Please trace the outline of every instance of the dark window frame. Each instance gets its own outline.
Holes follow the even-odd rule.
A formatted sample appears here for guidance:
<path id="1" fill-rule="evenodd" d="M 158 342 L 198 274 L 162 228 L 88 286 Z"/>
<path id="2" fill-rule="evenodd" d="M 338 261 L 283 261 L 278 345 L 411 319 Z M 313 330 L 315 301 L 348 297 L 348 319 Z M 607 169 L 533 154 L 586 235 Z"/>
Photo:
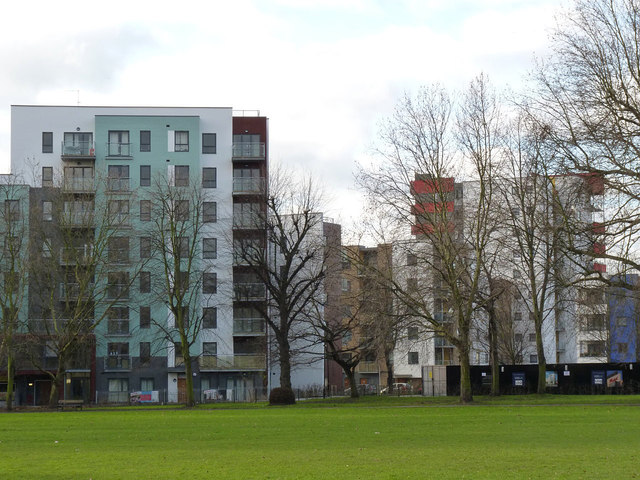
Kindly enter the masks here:
<path id="1" fill-rule="evenodd" d="M 217 133 L 202 133 L 202 154 L 217 154 Z"/>
<path id="2" fill-rule="evenodd" d="M 151 152 L 151 131 L 149 130 L 140 130 L 140 142 L 139 149 L 140 147 L 140 152 Z"/>
<path id="3" fill-rule="evenodd" d="M 151 184 L 151 166 L 149 165 L 140 165 L 140 186 L 150 186 Z"/>
<path id="4" fill-rule="evenodd" d="M 217 167 L 202 167 L 202 188 L 217 188 Z M 211 178 L 208 177 L 211 175 Z"/>
<path id="5" fill-rule="evenodd" d="M 42 132 L 42 153 L 53 153 L 53 132 Z"/>

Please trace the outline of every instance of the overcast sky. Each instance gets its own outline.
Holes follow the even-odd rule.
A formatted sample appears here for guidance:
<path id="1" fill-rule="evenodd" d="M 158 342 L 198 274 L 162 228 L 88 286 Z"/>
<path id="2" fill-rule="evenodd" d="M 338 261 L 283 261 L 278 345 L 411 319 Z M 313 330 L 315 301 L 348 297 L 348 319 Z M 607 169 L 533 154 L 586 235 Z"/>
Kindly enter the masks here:
<path id="1" fill-rule="evenodd" d="M 270 119 L 271 161 L 299 165 L 317 174 L 335 199 L 334 206 L 326 214 L 348 225 L 358 212 L 360 198 L 353 185 L 355 165 L 369 156 L 380 119 L 390 114 L 395 103 L 404 92 L 414 93 L 420 86 L 437 81 L 453 89 L 464 87 L 477 73 L 486 72 L 494 85 L 516 87 L 531 66 L 534 55 L 544 55 L 559 0 L 282 0 L 136 1 L 82 2 L 22 0 L 4 3 L 0 30 L 0 167 L 4 173 L 9 169 L 11 104 L 76 105 L 106 105 L 219 106 L 258 111 Z"/>

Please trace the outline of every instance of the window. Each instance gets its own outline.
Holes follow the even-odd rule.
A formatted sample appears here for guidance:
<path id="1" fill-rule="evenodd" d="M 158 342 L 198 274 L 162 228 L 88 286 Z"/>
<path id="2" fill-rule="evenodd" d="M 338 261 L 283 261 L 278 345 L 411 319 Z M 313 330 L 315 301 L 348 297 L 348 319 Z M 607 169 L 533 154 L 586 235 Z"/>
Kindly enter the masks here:
<path id="1" fill-rule="evenodd" d="M 150 186 L 151 182 L 151 167 L 148 165 L 140 165 L 140 186 Z"/>
<path id="2" fill-rule="evenodd" d="M 627 354 L 628 352 L 628 344 L 626 343 L 617 343 L 616 345 L 618 354 Z"/>
<path id="3" fill-rule="evenodd" d="M 519 333 L 516 333 L 514 336 L 514 341 L 517 343 L 522 343 L 523 339 L 523 334 Z"/>
<path id="4" fill-rule="evenodd" d="M 349 292 L 351 289 L 351 282 L 348 280 L 344 278 L 342 278 L 341 281 L 341 288 L 343 292 Z"/>
<path id="5" fill-rule="evenodd" d="M 604 341 L 584 341 L 580 343 L 580 353 L 581 357 L 599 357 L 605 355 L 605 345 Z"/>
<path id="6" fill-rule="evenodd" d="M 20 219 L 20 207 L 19 200 L 5 200 L 5 221 L 9 222 L 10 221 L 15 221 Z"/>
<path id="7" fill-rule="evenodd" d="M 129 131 L 109 131 L 108 135 L 108 156 L 130 156 Z"/>
<path id="8" fill-rule="evenodd" d="M 517 322 L 521 321 L 522 319 L 522 312 L 515 312 L 514 315 L 514 321 Z"/>
<path id="9" fill-rule="evenodd" d="M 418 365 L 419 363 L 419 356 L 418 352 L 408 352 L 408 364 L 411 365 Z"/>
<path id="10" fill-rule="evenodd" d="M 182 236 L 177 238 L 177 244 L 175 250 L 176 255 L 177 253 L 177 258 L 181 259 L 185 259 L 189 257 L 190 247 L 189 237 Z"/>
<path id="11" fill-rule="evenodd" d="M 108 272 L 107 289 L 107 298 L 112 299 L 125 299 L 129 297 L 129 272 Z"/>
<path id="12" fill-rule="evenodd" d="M 110 200 L 108 203 L 108 210 L 110 218 L 114 225 L 114 226 L 121 225 L 129 225 L 129 200 Z"/>
<path id="13" fill-rule="evenodd" d="M 141 378 L 140 381 L 140 390 L 145 392 L 152 391 L 154 390 L 155 386 L 154 382 L 154 378 Z"/>
<path id="14" fill-rule="evenodd" d="M 175 273 L 173 280 L 176 291 L 180 291 L 184 293 L 189 287 L 189 272 L 179 271 Z"/>
<path id="15" fill-rule="evenodd" d="M 140 133 L 140 152 L 150 152 L 151 150 L 151 132 L 148 130 L 141 130 Z"/>
<path id="16" fill-rule="evenodd" d="M 108 309 L 107 315 L 108 321 L 108 334 L 113 335 L 129 335 L 129 307 L 113 306 Z"/>
<path id="17" fill-rule="evenodd" d="M 217 343 L 215 342 L 203 342 L 203 350 L 202 352 L 204 356 L 213 356 L 217 355 Z"/>
<path id="18" fill-rule="evenodd" d="M 141 271 L 140 274 L 140 280 L 139 289 L 141 293 L 150 293 L 151 279 L 151 275 L 149 271 Z"/>
<path id="19" fill-rule="evenodd" d="M 407 336 L 409 340 L 418 340 L 418 327 L 414 326 L 410 326 L 409 328 L 408 326 L 408 332 Z"/>
<path id="20" fill-rule="evenodd" d="M 143 364 L 147 364 L 150 362 L 151 352 L 151 346 L 150 342 L 140 342 L 139 345 L 139 351 L 140 363 Z"/>
<path id="21" fill-rule="evenodd" d="M 203 238 L 203 259 L 213 259 L 217 258 L 217 238 Z"/>
<path id="22" fill-rule="evenodd" d="M 416 292 L 418 289 L 418 283 L 417 278 L 413 277 L 409 277 L 411 278 L 407 278 L 407 290 L 411 292 Z"/>
<path id="23" fill-rule="evenodd" d="M 408 252 L 406 261 L 408 266 L 413 266 L 417 265 L 417 257 L 416 255 L 412 253 L 409 253 Z"/>
<path id="24" fill-rule="evenodd" d="M 217 184 L 217 168 L 211 167 L 206 167 L 202 169 L 202 188 L 216 188 Z"/>
<path id="25" fill-rule="evenodd" d="M 53 209 L 53 205 L 51 201 L 43 201 L 42 207 L 43 213 L 43 221 L 52 221 L 53 219 L 52 211 Z"/>
<path id="26" fill-rule="evenodd" d="M 51 239 L 46 237 L 42 244 L 42 257 L 45 258 L 51 258 Z"/>
<path id="27" fill-rule="evenodd" d="M 203 293 L 210 294 L 215 294 L 217 291 L 217 273 L 203 273 Z"/>
<path id="28" fill-rule="evenodd" d="M 107 186 L 109 191 L 114 192 L 129 192 L 129 165 L 108 165 L 108 184 Z"/>
<path id="29" fill-rule="evenodd" d="M 530 354 L 529 357 L 529 363 L 533 364 L 537 364 L 538 362 L 538 355 L 536 354 Z"/>
<path id="30" fill-rule="evenodd" d="M 617 327 L 621 327 L 623 328 L 628 326 L 628 318 L 624 317 L 619 317 L 615 319 L 615 326 Z"/>
<path id="31" fill-rule="evenodd" d="M 42 132 L 42 153 L 53 153 L 53 132 Z"/>
<path id="32" fill-rule="evenodd" d="M 519 279 L 521 278 L 520 271 L 517 269 L 513 269 L 513 278 L 515 279 Z"/>
<path id="33" fill-rule="evenodd" d="M 260 142 L 260 134 L 233 134 L 233 157 L 259 158 L 264 156 L 264 144 Z"/>
<path id="34" fill-rule="evenodd" d="M 143 222 L 147 222 L 151 220 L 151 201 L 149 200 L 140 200 L 139 206 L 140 212 L 140 221 Z"/>
<path id="35" fill-rule="evenodd" d="M 216 133 L 202 133 L 202 154 L 213 154 L 217 153 L 216 150 L 217 142 Z"/>
<path id="36" fill-rule="evenodd" d="M 140 237 L 139 242 L 140 240 L 140 258 L 142 259 L 146 259 L 151 257 L 151 237 Z"/>
<path id="37" fill-rule="evenodd" d="M 64 132 L 62 155 L 65 156 L 88 156 L 95 157 L 95 152 L 93 146 L 93 134 L 89 132 L 80 132 L 77 131 L 73 132 Z"/>
<path id="38" fill-rule="evenodd" d="M 174 211 L 175 220 L 184 222 L 189 220 L 189 200 L 177 200 L 175 204 L 175 213 Z"/>
<path id="39" fill-rule="evenodd" d="M 536 334 L 534 333 L 530 333 L 528 338 L 529 340 L 529 342 L 536 342 Z"/>
<path id="40" fill-rule="evenodd" d="M 140 328 L 142 329 L 146 329 L 150 328 L 151 323 L 150 308 L 149 306 L 141 306 L 140 309 L 140 318 L 139 316 L 140 322 Z"/>
<path id="41" fill-rule="evenodd" d="M 53 167 L 42 167 L 42 187 L 52 187 L 53 185 Z"/>
<path id="42" fill-rule="evenodd" d="M 215 223 L 217 220 L 217 202 L 203 202 L 203 223 Z"/>
<path id="43" fill-rule="evenodd" d="M 175 131 L 175 147 L 174 152 L 189 152 L 189 131 Z"/>
<path id="44" fill-rule="evenodd" d="M 125 264 L 129 262 L 129 237 L 113 237 L 108 239 L 108 258 L 110 263 L 115 264 Z"/>
<path id="45" fill-rule="evenodd" d="M 108 379 L 108 392 L 119 392 L 128 393 L 129 388 L 128 387 L 128 378 L 120 378 L 116 379 Z M 110 395 L 110 399 L 112 398 Z"/>
<path id="46" fill-rule="evenodd" d="M 203 316 L 202 327 L 206 329 L 212 329 L 217 328 L 217 307 L 204 307 L 203 310 Z"/>
<path id="47" fill-rule="evenodd" d="M 174 174 L 175 176 L 175 186 L 189 186 L 189 166 L 175 166 Z"/>

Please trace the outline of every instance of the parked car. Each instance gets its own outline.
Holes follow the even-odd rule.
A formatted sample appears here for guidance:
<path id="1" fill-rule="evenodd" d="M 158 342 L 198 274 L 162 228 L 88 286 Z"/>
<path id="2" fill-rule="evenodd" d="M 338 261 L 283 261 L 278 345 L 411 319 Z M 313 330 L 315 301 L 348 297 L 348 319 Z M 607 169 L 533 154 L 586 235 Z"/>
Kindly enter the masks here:
<path id="1" fill-rule="evenodd" d="M 399 395 L 412 393 L 412 388 L 410 384 L 406 383 L 393 383 L 389 393 L 388 386 L 380 390 L 380 394 L 399 394 Z"/>
<path id="2" fill-rule="evenodd" d="M 376 395 L 378 391 L 378 385 L 374 384 L 358 384 L 357 388 L 359 395 Z M 347 396 L 351 396 L 351 387 L 349 387 L 344 390 L 344 394 Z"/>

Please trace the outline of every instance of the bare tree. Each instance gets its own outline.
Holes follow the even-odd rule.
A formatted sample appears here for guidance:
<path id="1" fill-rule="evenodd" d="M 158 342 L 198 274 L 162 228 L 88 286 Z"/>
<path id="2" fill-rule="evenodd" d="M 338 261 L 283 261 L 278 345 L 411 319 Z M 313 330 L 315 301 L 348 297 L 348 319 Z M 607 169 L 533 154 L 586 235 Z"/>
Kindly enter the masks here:
<path id="1" fill-rule="evenodd" d="M 280 366 L 280 387 L 291 388 L 291 369 L 298 356 L 308 351 L 314 340 L 310 339 L 310 325 L 322 314 L 324 299 L 324 284 L 327 268 L 327 253 L 323 239 L 323 217 L 321 213 L 324 199 L 322 190 L 310 176 L 298 179 L 294 173 L 283 169 L 270 171 L 269 191 L 260 207 L 245 217 L 234 217 L 234 221 L 247 221 L 266 231 L 266 242 L 238 240 L 234 246 L 234 255 L 249 267 L 255 283 L 266 287 L 267 303 L 256 303 L 255 307 L 270 328 L 275 345 L 272 358 Z M 241 300 L 247 294 L 240 285 L 236 290 L 236 297 Z M 246 288 L 253 288 L 254 283 L 248 283 Z"/>
<path id="2" fill-rule="evenodd" d="M 128 298 L 129 288 L 137 277 L 139 270 L 129 259 L 128 239 L 121 228 L 129 225 L 128 209 L 121 208 L 122 202 L 129 202 L 128 196 L 124 199 L 95 193 L 105 188 L 111 190 L 114 185 L 104 185 L 92 179 L 80 185 L 67 178 L 61 186 L 44 188 L 33 198 L 30 225 L 33 240 L 30 251 L 30 318 L 28 326 L 27 353 L 33 365 L 51 378 L 52 384 L 49 401 L 52 408 L 56 404 L 65 374 L 71 368 L 88 368 L 95 343 L 94 332 L 117 303 Z M 123 271 L 114 272 L 114 257 L 117 257 Z"/>
<path id="3" fill-rule="evenodd" d="M 17 350 L 16 337 L 22 330 L 26 321 L 25 314 L 26 310 L 28 270 L 28 224 L 29 186 L 19 184 L 19 179 L 13 175 L 1 175 L 0 180 L 0 235 L 4 241 L 0 253 L 0 270 L 2 277 L 0 287 L 0 365 L 6 365 L 7 378 L 6 409 L 12 411 L 14 393 L 13 389 L 15 378 Z"/>
<path id="4" fill-rule="evenodd" d="M 575 0 L 571 8 L 562 16 L 552 37 L 553 53 L 547 61 L 541 62 L 535 76 L 536 84 L 532 94 L 530 111 L 558 152 L 558 164 L 568 173 L 584 175 L 593 193 L 604 194 L 603 208 L 606 219 L 596 227 L 592 222 L 566 215 L 568 237 L 565 248 L 575 255 L 575 268 L 582 268 L 586 276 L 604 281 L 610 278 L 623 278 L 626 272 L 639 269 L 638 244 L 640 237 L 640 79 L 640 5 L 637 0 Z M 589 262 L 580 262 L 580 256 L 596 258 L 615 271 L 612 277 L 604 274 L 604 267 L 594 271 Z M 594 252 L 593 241 L 607 246 Z M 591 238 L 592 242 L 583 242 L 584 238 Z"/>
<path id="5" fill-rule="evenodd" d="M 149 257 L 148 264 L 153 272 L 160 272 L 160 278 L 153 281 L 151 290 L 157 301 L 166 304 L 169 318 L 152 320 L 168 346 L 169 354 L 173 353 L 176 366 L 183 363 L 185 370 L 186 397 L 184 401 L 189 408 L 196 404 L 193 381 L 193 362 L 197 357 L 192 348 L 199 340 L 203 325 L 215 304 L 214 299 L 218 289 L 217 274 L 209 272 L 202 252 L 207 249 L 204 232 L 217 222 L 217 204 L 205 194 L 201 186 L 201 178 L 177 175 L 167 177 L 161 176 L 154 179 L 154 187 L 148 200 L 151 204 L 151 222 L 143 241 L 148 242 L 148 252 L 143 255 Z"/>
<path id="6" fill-rule="evenodd" d="M 384 149 L 379 150 L 383 163 L 371 168 L 362 168 L 358 180 L 379 213 L 396 219 L 397 227 L 406 229 L 413 223 L 413 232 L 419 241 L 413 244 L 411 253 L 429 277 L 394 279 L 392 289 L 396 301 L 401 303 L 413 317 L 422 321 L 428 329 L 445 338 L 456 347 L 461 368 L 460 400 L 465 403 L 472 400 L 470 373 L 471 326 L 483 286 L 482 267 L 493 227 L 491 216 L 493 197 L 492 177 L 494 169 L 495 129 L 499 114 L 486 80 L 482 75 L 472 82 L 458 111 L 459 115 L 454 126 L 451 121 L 454 106 L 448 94 L 440 87 L 424 88 L 415 99 L 404 97 L 391 119 L 385 124 L 381 133 Z M 465 198 L 464 211 L 460 207 L 456 212 L 454 179 L 461 170 L 460 158 L 466 159 L 473 180 L 473 194 Z M 433 284 L 441 285 L 439 298 L 433 297 Z"/>

